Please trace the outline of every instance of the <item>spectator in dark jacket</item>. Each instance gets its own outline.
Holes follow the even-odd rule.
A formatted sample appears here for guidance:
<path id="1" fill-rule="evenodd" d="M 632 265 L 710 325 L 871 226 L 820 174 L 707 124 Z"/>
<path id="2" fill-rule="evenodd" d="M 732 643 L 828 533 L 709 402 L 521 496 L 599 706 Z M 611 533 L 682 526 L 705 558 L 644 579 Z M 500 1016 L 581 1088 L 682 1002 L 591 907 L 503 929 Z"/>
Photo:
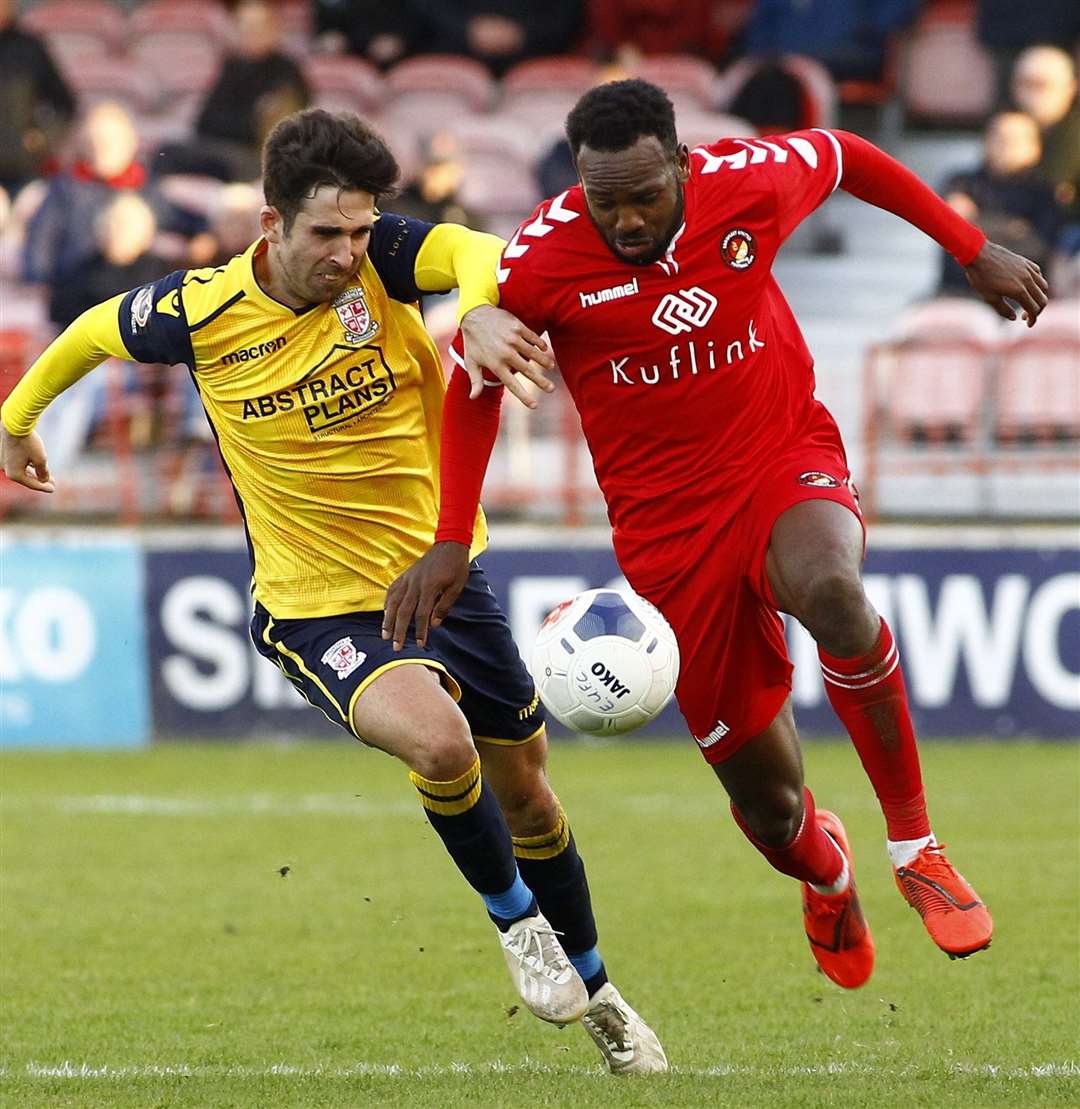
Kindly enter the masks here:
<path id="1" fill-rule="evenodd" d="M 396 0 L 388 3 L 384 0 L 315 0 L 314 9 L 316 42 L 321 49 L 336 53 L 351 53 L 368 61 L 382 69 L 388 68 L 402 59 L 427 48 L 424 22 L 409 0 Z"/>
<path id="2" fill-rule="evenodd" d="M 266 135 L 281 118 L 308 105 L 311 93 L 297 63 L 281 50 L 282 32 L 276 4 L 268 0 L 238 0 L 232 10 L 233 46 L 223 59 L 219 76 L 207 94 L 196 122 L 196 142 L 166 148 L 155 169 L 160 173 L 200 173 L 231 181 L 256 179 L 260 173 L 261 146 Z"/>
<path id="3" fill-rule="evenodd" d="M 45 45 L 37 36 L 16 26 L 14 3 L 10 0 L 0 0 L 0 185 L 13 196 L 23 185 L 44 172 L 75 112 L 75 99 L 51 58 Z"/>
<path id="4" fill-rule="evenodd" d="M 467 54 L 483 62 L 499 77 L 513 65 L 525 59 L 571 51 L 584 29 L 584 12 L 582 0 L 413 0 L 415 9 L 427 22 L 431 36 L 429 49 L 435 52 Z"/>
<path id="5" fill-rule="evenodd" d="M 1033 119 L 1019 112 L 1005 112 L 992 117 L 985 131 L 983 161 L 975 169 L 951 175 L 941 192 L 949 204 L 965 218 L 979 226 L 990 238 L 1037 262 L 1046 274 L 1050 272 L 1063 224 L 1063 213 L 1050 188 L 1036 173 L 1041 151 L 1038 127 Z M 968 294 L 972 292 L 964 271 L 950 255 L 942 252 L 941 292 Z"/>

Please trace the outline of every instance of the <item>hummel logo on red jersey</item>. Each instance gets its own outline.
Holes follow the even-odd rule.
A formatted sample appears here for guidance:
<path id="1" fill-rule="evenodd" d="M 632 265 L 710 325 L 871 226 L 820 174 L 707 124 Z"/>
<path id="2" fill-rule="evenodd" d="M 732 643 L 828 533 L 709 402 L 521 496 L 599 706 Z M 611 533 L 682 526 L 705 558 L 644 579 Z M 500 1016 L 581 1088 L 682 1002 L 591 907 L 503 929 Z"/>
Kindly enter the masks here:
<path id="1" fill-rule="evenodd" d="M 594 306 L 638 293 L 640 288 L 636 277 L 627 283 L 610 287 L 594 292 L 578 292 L 582 308 Z"/>
<path id="2" fill-rule="evenodd" d="M 698 286 L 689 289 L 667 294 L 660 302 L 651 319 L 655 325 L 669 333 L 675 335 L 705 326 L 711 318 L 717 306 L 718 301 L 713 295 Z"/>

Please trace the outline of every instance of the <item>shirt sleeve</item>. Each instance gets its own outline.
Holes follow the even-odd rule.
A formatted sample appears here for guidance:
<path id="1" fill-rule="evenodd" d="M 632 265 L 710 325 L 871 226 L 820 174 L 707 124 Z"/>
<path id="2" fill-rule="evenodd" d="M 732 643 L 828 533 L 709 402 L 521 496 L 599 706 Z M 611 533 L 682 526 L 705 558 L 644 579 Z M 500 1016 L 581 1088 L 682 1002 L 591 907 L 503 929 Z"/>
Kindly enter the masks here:
<path id="1" fill-rule="evenodd" d="M 21 378 L 0 408 L 0 418 L 11 435 L 24 436 L 32 432 L 39 417 L 52 400 L 83 377 L 106 358 L 112 356 L 127 359 L 130 355 L 121 338 L 118 323 L 118 310 L 124 297 L 117 296 L 86 311 L 52 342 Z"/>
<path id="2" fill-rule="evenodd" d="M 761 139 L 750 140 L 746 144 L 752 151 L 749 159 L 759 158 L 762 172 L 769 177 L 775 199 L 779 234 L 782 241 L 835 191 L 841 182 L 842 160 L 840 145 L 831 132 L 819 129 L 812 129 Z"/>
<path id="3" fill-rule="evenodd" d="M 501 238 L 456 224 L 444 223 L 433 226 L 418 252 L 415 265 L 416 285 L 427 292 L 445 292 L 455 288 L 459 289 L 457 317 L 459 321 L 471 309 L 483 304 L 497 305 L 499 300 L 496 271 L 505 242 Z"/>
<path id="4" fill-rule="evenodd" d="M 908 168 L 869 142 L 849 132 L 839 131 L 832 134 L 842 152 L 841 188 L 858 198 L 894 213 L 920 229 L 956 258 L 959 265 L 966 266 L 972 262 L 986 241 L 985 234 L 958 214 Z"/>
<path id="5" fill-rule="evenodd" d="M 132 290 L 121 298 L 118 313 L 119 334 L 132 360 L 143 363 L 184 364 L 194 371 L 194 357 L 182 292 L 183 284 L 187 271 L 178 270 L 157 281 Z"/>
<path id="6" fill-rule="evenodd" d="M 484 480 L 497 435 L 504 388 L 497 382 L 484 381 L 486 386 L 476 400 L 469 400 L 470 382 L 463 367 L 461 334 L 459 330 L 451 346 L 451 355 L 458 364 L 451 376 L 444 405 L 440 456 L 440 514 L 435 536 L 435 542 L 453 541 L 471 545 Z"/>
<path id="7" fill-rule="evenodd" d="M 368 248 L 368 255 L 388 294 L 395 300 L 410 303 L 420 300 L 427 290 L 420 288 L 416 278 L 416 264 L 421 247 L 435 225 L 422 220 L 383 211 L 375 223 Z"/>

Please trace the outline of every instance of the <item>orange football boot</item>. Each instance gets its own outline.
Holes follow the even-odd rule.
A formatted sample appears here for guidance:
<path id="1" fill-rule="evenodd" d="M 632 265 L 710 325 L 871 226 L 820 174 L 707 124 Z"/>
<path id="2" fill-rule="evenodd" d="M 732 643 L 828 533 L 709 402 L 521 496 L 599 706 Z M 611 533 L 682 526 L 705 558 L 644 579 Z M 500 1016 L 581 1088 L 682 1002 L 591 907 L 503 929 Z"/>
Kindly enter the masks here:
<path id="1" fill-rule="evenodd" d="M 931 844 L 922 849 L 911 863 L 893 870 L 896 884 L 908 903 L 919 913 L 930 936 L 939 947 L 952 958 L 965 958 L 990 946 L 994 926 L 990 913 L 973 889 L 945 857 L 943 844 Z"/>
<path id="2" fill-rule="evenodd" d="M 862 986 L 870 977 L 874 966 L 875 948 L 871 934 L 860 904 L 854 879 L 853 862 L 844 827 L 837 815 L 818 808 L 816 815 L 818 825 L 831 836 L 847 859 L 849 874 L 848 886 L 842 893 L 828 895 L 817 892 L 807 883 L 802 884 L 804 926 L 814 956 L 821 970 L 834 982 L 844 988 L 852 989 Z"/>

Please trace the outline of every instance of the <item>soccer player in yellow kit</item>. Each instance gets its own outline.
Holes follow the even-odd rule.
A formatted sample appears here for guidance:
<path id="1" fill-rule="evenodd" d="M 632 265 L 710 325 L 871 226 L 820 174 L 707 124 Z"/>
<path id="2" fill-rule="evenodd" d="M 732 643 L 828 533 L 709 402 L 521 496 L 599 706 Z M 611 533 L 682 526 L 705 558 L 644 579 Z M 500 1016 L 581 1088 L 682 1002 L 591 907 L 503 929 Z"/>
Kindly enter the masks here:
<path id="1" fill-rule="evenodd" d="M 564 812 L 547 782 L 544 713 L 494 597 L 477 564 L 452 615 L 426 642 L 397 649 L 381 636 L 385 590 L 432 542 L 438 509 L 438 439 L 445 387 L 440 360 L 416 304 L 424 293 L 460 288 L 462 323 L 478 361 L 507 360 L 530 373 L 552 363 L 540 339 L 490 302 L 502 240 L 453 225 L 434 225 L 377 211 L 377 201 L 391 193 L 400 171 L 382 139 L 357 118 L 311 109 L 282 120 L 265 143 L 261 238 L 223 267 L 180 271 L 91 308 L 54 342 L 26 374 L 0 410 L 0 443 L 6 475 L 29 488 L 49 493 L 54 487 L 35 422 L 50 401 L 109 355 L 149 363 L 186 363 L 193 375 L 241 508 L 252 563 L 253 641 L 311 703 L 356 737 L 406 763 L 428 819 L 493 920 L 512 976 L 527 1008 L 546 1021 L 583 1023 L 614 1073 L 636 1074 L 667 1069 L 655 1036 L 609 981 L 600 956 L 585 871 Z M 472 557 L 486 546 L 486 528 L 479 511 Z"/>

